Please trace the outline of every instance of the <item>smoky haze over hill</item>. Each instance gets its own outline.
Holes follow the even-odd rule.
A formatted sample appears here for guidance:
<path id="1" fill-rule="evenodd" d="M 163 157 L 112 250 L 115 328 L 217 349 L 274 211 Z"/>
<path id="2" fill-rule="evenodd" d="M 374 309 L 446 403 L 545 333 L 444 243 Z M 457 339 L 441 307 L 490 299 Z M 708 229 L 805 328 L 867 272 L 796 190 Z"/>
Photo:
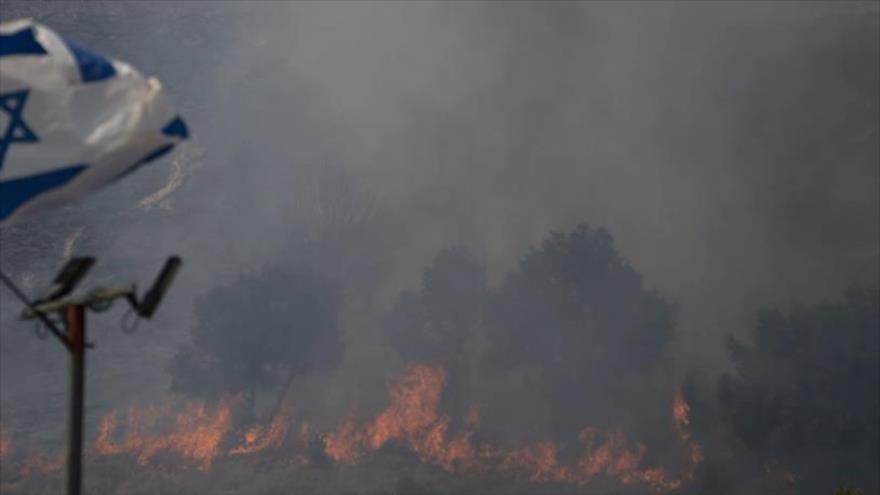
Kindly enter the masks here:
<path id="1" fill-rule="evenodd" d="M 713 376 L 731 369 L 724 342 L 729 334 L 745 339 L 759 309 L 836 298 L 853 282 L 875 283 L 880 275 L 880 6 L 871 2 L 635 2 L 311 3 L 157 2 L 93 3 L 17 2 L 0 1 L 0 18 L 33 17 L 79 42 L 162 78 L 192 129 L 195 141 L 177 158 L 183 184 L 160 206 L 139 209 L 138 202 L 163 187 L 176 169 L 168 159 L 81 203 L 0 232 L 2 268 L 33 292 L 61 263 L 65 250 L 99 257 L 96 281 L 136 279 L 144 285 L 167 253 L 180 253 L 186 266 L 156 321 L 130 337 L 119 335 L 115 317 L 95 320 L 96 350 L 89 370 L 95 410 L 123 406 L 142 386 L 161 395 L 169 386 L 164 366 L 198 320 L 194 307 L 215 289 L 267 270 L 308 264 L 338 281 L 348 303 L 339 318 L 346 351 L 339 367 L 302 378 L 302 394 L 328 389 L 313 408 L 337 419 L 354 396 L 367 405 L 383 399 L 383 380 L 398 357 L 381 326 L 403 290 L 420 291 L 423 271 L 441 249 L 458 245 L 485 266 L 487 290 L 494 290 L 551 231 L 571 231 L 582 223 L 609 230 L 617 250 L 640 275 L 646 291 L 655 289 L 674 310 L 674 334 L 662 350 L 663 368 L 678 378 L 696 370 Z M 38 341 L 15 318 L 17 303 L 2 291 L 2 418 L 32 432 L 63 417 L 64 369 L 55 343 Z M 45 419 L 22 420 L 50 402 Z"/>

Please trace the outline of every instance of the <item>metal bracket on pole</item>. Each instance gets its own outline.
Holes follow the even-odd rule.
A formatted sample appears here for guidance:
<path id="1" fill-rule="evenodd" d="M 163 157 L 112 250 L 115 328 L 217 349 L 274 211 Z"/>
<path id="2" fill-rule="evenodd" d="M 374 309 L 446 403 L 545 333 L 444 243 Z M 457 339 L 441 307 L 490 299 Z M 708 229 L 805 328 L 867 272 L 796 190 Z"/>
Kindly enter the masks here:
<path id="1" fill-rule="evenodd" d="M 0 271 L 0 278 L 15 296 L 24 304 L 27 310 L 31 311 L 34 316 L 39 319 L 60 342 L 65 348 L 70 349 L 70 345 L 66 337 L 48 317 L 45 313 L 36 308 L 26 296 L 22 293 L 2 271 Z"/>
<path id="2" fill-rule="evenodd" d="M 72 258 L 57 275 L 45 296 L 35 301 L 29 300 L 6 275 L 0 272 L 0 278 L 21 301 L 26 306 L 21 315 L 24 320 L 38 319 L 55 335 L 68 351 L 71 356 L 69 430 L 67 478 L 67 494 L 80 495 L 82 487 L 82 459 L 85 377 L 85 349 L 93 346 L 86 342 L 85 309 L 97 312 L 108 310 L 116 299 L 123 298 L 130 304 L 137 315 L 144 318 L 152 318 L 182 264 L 180 257 L 172 256 L 166 262 L 150 289 L 139 300 L 134 285 L 105 288 L 98 288 L 86 294 L 68 296 L 85 276 L 94 263 L 94 258 Z M 61 332 L 47 315 L 54 313 L 60 315 L 66 323 L 66 332 Z"/>

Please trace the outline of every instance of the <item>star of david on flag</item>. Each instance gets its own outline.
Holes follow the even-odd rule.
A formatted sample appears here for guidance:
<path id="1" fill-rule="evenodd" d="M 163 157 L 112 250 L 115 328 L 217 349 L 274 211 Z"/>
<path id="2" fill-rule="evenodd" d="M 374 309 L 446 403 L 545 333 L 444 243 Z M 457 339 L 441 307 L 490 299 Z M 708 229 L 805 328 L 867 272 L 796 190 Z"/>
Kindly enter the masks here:
<path id="1" fill-rule="evenodd" d="M 39 140 L 30 128 L 22 121 L 21 114 L 28 95 L 28 90 L 17 91 L 6 94 L 0 94 L 0 109 L 8 116 L 5 133 L 0 138 L 0 167 L 2 167 L 8 146 L 14 141 L 23 142 L 35 142 Z"/>
<path id="2" fill-rule="evenodd" d="M 44 26 L 29 20 L 19 20 L 0 24 L 0 225 L 6 225 L 35 211 L 72 201 L 120 178 L 167 153 L 177 144 L 188 138 L 188 130 L 157 79 L 143 76 L 128 64 L 107 58 L 60 36 Z"/>

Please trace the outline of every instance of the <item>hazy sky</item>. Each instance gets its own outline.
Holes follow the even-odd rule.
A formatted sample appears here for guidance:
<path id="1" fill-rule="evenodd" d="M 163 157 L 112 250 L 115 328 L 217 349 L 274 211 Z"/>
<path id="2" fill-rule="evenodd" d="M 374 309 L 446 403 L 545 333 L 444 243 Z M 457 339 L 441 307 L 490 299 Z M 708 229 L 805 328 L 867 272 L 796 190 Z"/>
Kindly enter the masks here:
<path id="1" fill-rule="evenodd" d="M 94 49 L 126 61 L 164 81 L 196 137 L 181 165 L 189 175 L 171 198 L 171 208 L 137 209 L 137 201 L 163 186 L 172 169 L 167 159 L 81 205 L 42 217 L 31 226 L 42 239 L 24 255 L 21 238 L 4 237 L 3 269 L 35 286 L 61 263 L 64 239 L 83 228 L 74 252 L 96 254 L 105 262 L 98 277 L 147 281 L 168 253 L 181 253 L 187 264 L 155 331 L 132 342 L 178 341 L 191 320 L 193 300 L 232 276 L 302 257 L 297 247 L 321 228 L 335 197 L 351 198 L 351 209 L 371 212 L 368 229 L 351 238 L 349 257 L 375 268 L 379 299 L 386 306 L 402 288 L 416 284 L 421 270 L 439 248 L 459 244 L 486 258 L 495 281 L 548 232 L 585 222 L 610 229 L 623 253 L 655 288 L 679 304 L 679 336 L 674 348 L 683 366 L 718 364 L 725 332 L 743 332 L 754 307 L 834 296 L 851 281 L 877 279 L 880 236 L 878 98 L 880 8 L 876 2 L 625 2 L 619 3 L 183 2 L 79 3 L 2 1 L 0 18 L 31 16 Z M 12 331 L 8 294 L 3 293 L 3 334 Z"/>

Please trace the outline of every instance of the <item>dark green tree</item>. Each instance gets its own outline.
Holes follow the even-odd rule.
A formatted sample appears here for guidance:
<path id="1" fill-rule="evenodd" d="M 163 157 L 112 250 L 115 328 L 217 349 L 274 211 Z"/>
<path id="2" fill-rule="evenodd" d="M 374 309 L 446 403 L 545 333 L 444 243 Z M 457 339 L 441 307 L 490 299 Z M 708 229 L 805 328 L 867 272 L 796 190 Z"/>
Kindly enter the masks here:
<path id="1" fill-rule="evenodd" d="M 736 370 L 721 377 L 718 390 L 723 418 L 753 456 L 785 466 L 796 475 L 800 487 L 830 493 L 842 483 L 854 483 L 872 493 L 880 489 L 878 481 L 880 422 L 880 292 L 877 285 L 852 286 L 840 301 L 795 307 L 787 314 L 774 310 L 761 310 L 749 343 L 729 337 L 728 348 Z"/>
<path id="2" fill-rule="evenodd" d="M 461 248 L 440 250 L 423 273 L 422 284 L 418 291 L 403 293 L 383 324 L 390 342 L 404 360 L 426 362 L 442 365 L 448 372 L 448 384 L 444 394 L 447 406 L 460 417 L 467 406 L 468 394 L 467 387 L 472 364 L 476 358 L 475 343 L 483 317 L 483 309 L 486 298 L 486 274 L 485 267 Z"/>
<path id="3" fill-rule="evenodd" d="M 169 365 L 173 390 L 188 395 L 212 398 L 227 392 L 244 392 L 253 412 L 256 390 L 278 388 L 277 409 L 285 397 L 292 381 L 297 375 L 338 364 L 343 351 L 337 319 L 340 305 L 340 295 L 337 287 L 326 278 L 307 268 L 286 272 L 268 270 L 261 275 L 240 277 L 233 283 L 215 288 L 196 304 L 196 322 L 191 331 L 191 344 L 181 347 Z"/>
<path id="4" fill-rule="evenodd" d="M 479 323 L 486 290 L 486 276 L 484 267 L 462 249 L 446 249 L 437 254 L 430 265 L 423 273 L 422 286 L 418 292 L 403 292 L 386 321 L 387 332 L 392 342 L 404 359 L 414 361 L 445 361 L 451 356 L 463 355 L 470 331 Z"/>
<path id="5" fill-rule="evenodd" d="M 658 294 L 644 286 L 641 275 L 620 256 L 608 231 L 582 225 L 570 232 L 549 234 L 539 247 L 531 249 L 521 261 L 517 270 L 506 277 L 492 298 L 487 309 L 488 331 L 491 347 L 489 362 L 498 368 L 527 367 L 537 371 L 533 379 L 548 406 L 558 435 L 571 438 L 574 431 L 588 423 L 600 426 L 621 425 L 638 434 L 669 430 L 669 412 L 667 406 L 674 386 L 663 356 L 665 345 L 673 338 L 674 308 Z"/>

